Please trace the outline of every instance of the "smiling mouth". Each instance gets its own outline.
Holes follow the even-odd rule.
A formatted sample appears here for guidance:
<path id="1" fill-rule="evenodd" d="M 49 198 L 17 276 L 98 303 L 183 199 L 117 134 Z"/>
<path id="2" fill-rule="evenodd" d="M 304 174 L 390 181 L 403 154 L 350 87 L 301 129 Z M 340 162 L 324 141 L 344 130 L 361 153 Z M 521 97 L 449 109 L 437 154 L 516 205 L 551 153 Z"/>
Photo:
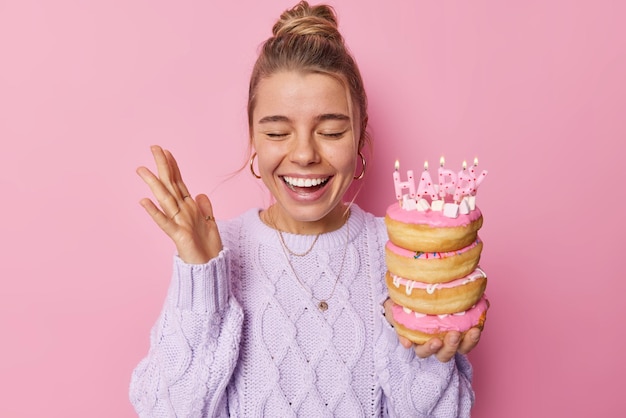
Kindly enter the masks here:
<path id="1" fill-rule="evenodd" d="M 294 191 L 313 191 L 317 190 L 321 188 L 329 181 L 330 177 L 318 178 L 299 178 L 283 176 L 282 179 L 289 188 Z"/>

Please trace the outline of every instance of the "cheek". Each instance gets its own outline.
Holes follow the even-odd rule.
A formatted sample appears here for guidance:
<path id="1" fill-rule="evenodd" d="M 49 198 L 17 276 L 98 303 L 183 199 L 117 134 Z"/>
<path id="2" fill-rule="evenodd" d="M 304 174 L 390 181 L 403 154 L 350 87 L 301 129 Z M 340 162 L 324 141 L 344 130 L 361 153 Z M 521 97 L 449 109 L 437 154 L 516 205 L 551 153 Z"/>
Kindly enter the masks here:
<path id="1" fill-rule="evenodd" d="M 280 163 L 281 159 L 281 153 L 277 150 L 272 147 L 262 147 L 257 149 L 257 162 L 260 175 L 270 175 L 277 167 Z"/>
<path id="2" fill-rule="evenodd" d="M 355 169 L 356 159 L 352 158 L 348 160 L 344 160 L 343 164 L 341 169 L 347 176 L 352 177 Z"/>
<path id="3" fill-rule="evenodd" d="M 347 175 L 353 176 L 352 175 L 354 171 L 357 159 L 354 150 L 350 147 L 349 149 L 337 150 L 328 154 L 329 156 L 329 163 L 335 167 L 335 169 Z"/>

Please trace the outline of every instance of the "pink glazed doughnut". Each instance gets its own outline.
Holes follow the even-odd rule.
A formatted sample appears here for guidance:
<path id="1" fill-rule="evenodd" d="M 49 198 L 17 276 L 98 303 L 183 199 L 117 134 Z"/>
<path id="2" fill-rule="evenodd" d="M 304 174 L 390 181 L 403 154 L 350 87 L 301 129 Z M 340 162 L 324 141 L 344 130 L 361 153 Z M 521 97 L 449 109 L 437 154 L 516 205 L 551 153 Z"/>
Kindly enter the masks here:
<path id="1" fill-rule="evenodd" d="M 403 336 L 416 344 L 424 344 L 433 337 L 437 337 L 443 340 L 447 332 L 452 331 L 459 331 L 463 337 L 470 328 L 476 327 L 482 330 L 486 319 L 486 315 L 489 305 L 488 300 L 483 296 L 476 305 L 466 311 L 459 313 L 443 315 L 426 315 L 414 312 L 406 308 L 404 308 L 394 303 L 387 315 L 391 315 L 391 322 L 394 326 L 397 334 Z"/>
<path id="2" fill-rule="evenodd" d="M 399 247 L 414 251 L 427 252 L 443 252 L 457 250 L 471 245 L 477 238 L 477 231 L 481 228 L 483 220 L 482 214 L 478 207 L 466 214 L 460 214 L 455 218 L 445 217 L 441 211 L 428 211 L 422 212 L 415 210 L 405 210 L 401 208 L 399 202 L 394 202 L 386 211 L 385 221 L 389 238 L 393 243 Z"/>
<path id="3" fill-rule="evenodd" d="M 399 247 L 391 241 L 386 242 L 385 255 L 387 267 L 392 274 L 411 280 L 427 283 L 442 283 L 464 277 L 474 271 L 478 265 L 483 245 L 479 237 L 468 246 L 458 250 L 442 252 L 418 252 Z"/>

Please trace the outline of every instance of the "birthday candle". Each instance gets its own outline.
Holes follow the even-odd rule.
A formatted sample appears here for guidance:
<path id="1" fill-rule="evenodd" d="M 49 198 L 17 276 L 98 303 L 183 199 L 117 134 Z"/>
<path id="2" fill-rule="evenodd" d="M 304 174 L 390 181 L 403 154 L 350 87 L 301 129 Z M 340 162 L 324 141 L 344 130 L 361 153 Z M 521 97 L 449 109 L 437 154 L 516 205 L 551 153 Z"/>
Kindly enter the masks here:
<path id="1" fill-rule="evenodd" d="M 403 182 L 400 178 L 399 167 L 399 162 L 400 161 L 396 160 L 395 165 L 395 169 L 393 173 L 394 186 L 397 200 L 401 201 L 403 192 L 404 189 L 408 189 L 411 198 L 415 197 L 416 192 L 415 189 L 415 184 L 413 172 L 412 170 L 408 170 L 407 173 L 408 180 Z"/>
<path id="2" fill-rule="evenodd" d="M 474 181 L 475 182 L 473 195 L 474 194 L 475 195 L 479 185 L 480 185 L 486 176 L 488 172 L 484 170 L 479 174 L 477 174 L 478 172 L 477 168 L 478 164 L 478 159 L 479 158 L 475 157 L 473 165 L 469 170 Z"/>
<path id="3" fill-rule="evenodd" d="M 466 161 L 463 161 L 462 170 L 458 172 L 457 183 L 454 198 L 455 202 L 459 203 L 462 200 L 464 196 L 469 196 L 475 192 L 475 181 L 473 176 L 468 173 L 467 169 L 467 165 Z"/>
<path id="4" fill-rule="evenodd" d="M 452 190 L 454 190 L 456 183 L 456 174 L 454 171 L 444 168 L 445 161 L 443 155 L 440 159 L 440 166 L 438 170 L 438 174 L 439 178 L 438 180 L 439 186 L 439 196 L 443 199 L 445 199 L 446 194 L 452 194 Z"/>
<path id="5" fill-rule="evenodd" d="M 437 194 L 433 185 L 431 177 L 428 170 L 428 163 L 429 162 L 425 161 L 424 166 L 424 170 L 422 173 L 420 181 L 418 186 L 417 193 L 417 197 L 420 198 L 425 195 L 429 195 L 433 200 L 437 200 L 438 198 Z"/>

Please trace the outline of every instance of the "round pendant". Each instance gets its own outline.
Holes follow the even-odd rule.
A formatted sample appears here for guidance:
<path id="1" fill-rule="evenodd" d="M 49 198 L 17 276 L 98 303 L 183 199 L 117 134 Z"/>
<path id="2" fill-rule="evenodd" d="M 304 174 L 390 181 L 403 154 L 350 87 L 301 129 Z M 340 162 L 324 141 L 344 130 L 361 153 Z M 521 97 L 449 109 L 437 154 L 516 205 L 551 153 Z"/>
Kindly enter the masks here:
<path id="1" fill-rule="evenodd" d="M 328 305 L 327 302 L 322 300 L 322 301 L 319 302 L 318 307 L 321 311 L 326 311 L 328 309 Z"/>

